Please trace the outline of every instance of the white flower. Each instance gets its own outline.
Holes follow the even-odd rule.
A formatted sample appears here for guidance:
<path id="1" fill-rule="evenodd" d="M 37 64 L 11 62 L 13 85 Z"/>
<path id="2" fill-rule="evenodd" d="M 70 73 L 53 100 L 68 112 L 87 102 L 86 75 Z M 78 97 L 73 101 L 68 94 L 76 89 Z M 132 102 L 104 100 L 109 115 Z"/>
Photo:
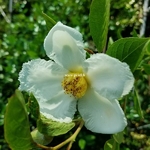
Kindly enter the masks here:
<path id="1" fill-rule="evenodd" d="M 27 91 L 32 92 L 37 99 L 39 103 L 40 107 L 40 112 L 48 118 L 61 122 L 70 122 L 73 118 L 77 108 L 83 119 L 85 123 L 86 128 L 94 132 L 101 133 L 108 133 L 110 134 L 122 131 L 126 127 L 127 123 L 125 116 L 117 100 L 119 98 L 129 93 L 129 92 L 133 86 L 134 80 L 133 76 L 127 64 L 120 61 L 105 54 L 95 54 L 86 60 L 86 54 L 83 48 L 82 36 L 79 32 L 72 28 L 64 25 L 62 23 L 58 22 L 50 31 L 46 37 L 44 43 L 44 47 L 46 51 L 47 56 L 54 61 L 48 61 L 41 59 L 33 60 L 23 64 L 23 67 L 19 75 L 20 86 L 19 89 Z"/>

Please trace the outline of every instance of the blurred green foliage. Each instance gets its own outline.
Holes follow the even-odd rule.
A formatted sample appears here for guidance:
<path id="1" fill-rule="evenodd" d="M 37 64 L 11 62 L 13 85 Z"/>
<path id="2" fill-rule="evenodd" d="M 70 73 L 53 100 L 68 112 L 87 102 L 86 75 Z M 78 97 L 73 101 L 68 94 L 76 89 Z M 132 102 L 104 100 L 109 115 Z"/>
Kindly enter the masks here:
<path id="1" fill-rule="evenodd" d="M 60 21 L 67 25 L 75 28 L 83 34 L 83 39 L 86 43 L 85 45 L 94 50 L 94 45 L 90 33 L 88 16 L 91 0 L 73 0 L 75 1 L 67 0 L 57 0 L 59 1 L 47 0 L 40 1 L 36 0 L 14 0 L 12 6 L 12 10 L 11 12 L 10 5 L 11 0 L 5 1 L 0 0 L 0 86 L 0 150 L 10 150 L 4 139 L 3 130 L 3 121 L 5 109 L 7 103 L 7 99 L 14 93 L 15 89 L 19 86 L 18 77 L 19 72 L 23 63 L 39 57 L 42 58 L 47 59 L 43 46 L 43 42 L 46 35 L 49 30 L 46 26 L 42 12 L 42 11 L 52 17 L 56 22 Z M 141 119 L 135 110 L 134 106 L 133 93 L 121 101 L 122 107 L 125 108 L 126 115 L 128 119 L 128 125 L 126 129 L 123 142 L 121 145 L 121 150 L 150 150 L 150 77 L 144 69 L 144 64 L 148 64 L 150 61 L 148 56 L 145 57 L 140 65 L 139 70 L 134 73 L 137 81 L 135 87 L 138 93 L 144 117 L 144 119 Z M 114 40 L 118 39 L 121 37 L 135 36 L 136 31 L 138 34 L 142 20 L 142 14 L 143 0 L 111 0 L 111 6 L 109 30 L 109 36 Z M 74 150 L 78 149 L 81 150 L 102 150 L 104 146 L 105 141 L 109 139 L 111 135 L 95 134 L 83 128 L 72 148 Z M 68 137 L 68 135 L 63 135 L 52 141 L 54 145 L 59 143 Z M 31 117 L 31 129 L 34 129 L 34 121 Z M 150 26 L 147 26 L 147 32 L 150 27 Z"/>

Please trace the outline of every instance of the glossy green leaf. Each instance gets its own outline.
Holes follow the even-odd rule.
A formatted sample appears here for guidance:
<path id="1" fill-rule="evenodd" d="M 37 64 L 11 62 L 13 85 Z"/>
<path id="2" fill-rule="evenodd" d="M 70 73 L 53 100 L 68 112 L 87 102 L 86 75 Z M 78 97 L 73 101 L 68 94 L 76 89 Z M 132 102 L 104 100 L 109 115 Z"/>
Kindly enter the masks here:
<path id="1" fill-rule="evenodd" d="M 120 145 L 113 139 L 109 139 L 109 140 L 105 142 L 104 149 L 105 150 L 120 150 Z"/>
<path id="2" fill-rule="evenodd" d="M 29 105 L 30 112 L 34 117 L 36 120 L 38 119 L 40 115 L 39 106 L 39 105 L 36 99 L 32 93 L 29 98 L 28 107 Z"/>
<path id="3" fill-rule="evenodd" d="M 134 88 L 134 105 L 137 112 L 139 116 L 143 119 L 144 118 L 143 115 L 141 108 L 139 97 L 137 92 Z"/>
<path id="4" fill-rule="evenodd" d="M 109 55 L 120 60 L 120 61 L 125 62 L 129 65 L 131 70 L 133 71 L 137 68 L 145 53 L 147 49 L 148 44 L 150 39 L 146 38 L 122 38 L 124 39 L 119 39 L 119 40 L 115 42 L 108 48 L 107 53 Z"/>
<path id="5" fill-rule="evenodd" d="M 103 51 L 105 48 L 107 39 L 108 27 L 109 20 L 110 8 L 110 0 L 93 0 L 91 4 L 90 10 L 89 19 L 90 32 L 97 48 L 99 52 Z"/>
<path id="6" fill-rule="evenodd" d="M 25 102 L 23 96 L 19 90 L 16 90 L 14 95 L 10 98 L 9 99 L 8 104 L 6 110 L 4 122 L 4 124 L 5 138 L 9 145 L 12 150 L 28 150 L 34 147 L 35 147 L 35 145 L 32 139 L 30 132 L 30 127 L 27 112 L 25 105 Z"/>
<path id="7" fill-rule="evenodd" d="M 123 142 L 124 136 L 123 137 L 123 132 L 118 132 L 120 133 L 113 134 L 113 137 L 117 143 L 121 144 Z"/>
<path id="8" fill-rule="evenodd" d="M 41 114 L 41 118 L 37 121 L 37 127 L 39 131 L 40 132 L 45 135 L 50 136 L 56 136 L 64 134 L 71 130 L 75 125 L 76 124 L 72 122 L 68 123 L 62 123 L 58 122 L 48 119 L 42 115 Z"/>
<path id="9" fill-rule="evenodd" d="M 47 28 L 50 30 L 56 23 L 53 19 L 43 12 L 42 13 L 42 14 L 46 22 Z"/>

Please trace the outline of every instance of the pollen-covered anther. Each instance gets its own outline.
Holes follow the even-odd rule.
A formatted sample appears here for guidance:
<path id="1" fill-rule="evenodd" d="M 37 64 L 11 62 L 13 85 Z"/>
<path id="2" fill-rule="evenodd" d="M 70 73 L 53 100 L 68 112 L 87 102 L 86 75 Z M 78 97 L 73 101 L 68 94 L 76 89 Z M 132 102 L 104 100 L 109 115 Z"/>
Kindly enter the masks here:
<path id="1" fill-rule="evenodd" d="M 87 89 L 87 83 L 85 77 L 85 75 L 81 73 L 68 73 L 70 74 L 66 74 L 62 82 L 62 86 L 64 89 L 66 94 L 69 94 L 75 97 L 76 98 L 82 98 L 80 97 L 84 96 L 85 93 Z"/>

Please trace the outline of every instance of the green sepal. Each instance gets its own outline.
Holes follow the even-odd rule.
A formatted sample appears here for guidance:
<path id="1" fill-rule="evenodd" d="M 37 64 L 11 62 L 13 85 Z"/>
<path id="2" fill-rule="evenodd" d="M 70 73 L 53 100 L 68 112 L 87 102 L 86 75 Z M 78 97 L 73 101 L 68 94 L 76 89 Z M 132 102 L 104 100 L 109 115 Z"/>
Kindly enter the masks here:
<path id="1" fill-rule="evenodd" d="M 103 51 L 105 48 L 107 39 L 108 29 L 109 20 L 110 12 L 110 0 L 93 0 L 91 4 L 89 18 L 90 33 L 91 33 L 93 40 L 99 52 Z"/>
<path id="2" fill-rule="evenodd" d="M 42 14 L 46 22 L 47 28 L 50 30 L 56 23 L 53 19 L 43 12 L 42 13 Z"/>
<path id="3" fill-rule="evenodd" d="M 64 134 L 71 130 L 75 125 L 75 123 L 74 122 L 66 123 L 61 123 L 56 121 L 50 120 L 52 119 L 47 119 L 45 116 L 41 115 L 40 119 L 38 119 L 37 123 L 37 127 L 39 131 L 40 132 L 45 135 L 50 136 L 56 136 Z"/>
<path id="4" fill-rule="evenodd" d="M 41 133 L 36 129 L 32 131 L 31 134 L 34 141 L 39 144 L 44 145 L 48 145 L 50 142 L 51 144 L 51 142 L 53 139 L 53 137 L 51 137 L 44 135 Z"/>
<path id="5" fill-rule="evenodd" d="M 34 142 L 32 139 L 30 132 L 30 127 L 27 112 L 25 103 L 24 98 L 22 94 L 19 90 L 16 90 L 14 95 L 8 99 L 8 104 L 6 108 L 6 111 L 4 121 L 4 130 L 5 138 L 9 145 L 12 150 L 28 150 L 33 148 L 36 147 Z"/>
<path id="6" fill-rule="evenodd" d="M 38 119 L 40 115 L 39 106 L 39 105 L 36 99 L 32 93 L 31 93 L 29 97 L 28 105 L 29 107 L 30 112 L 36 120 Z"/>
<path id="7" fill-rule="evenodd" d="M 144 55 L 147 51 L 147 47 L 149 44 L 150 39 L 146 38 L 138 38 L 134 37 L 136 38 L 124 38 L 120 39 L 115 42 L 110 46 L 109 47 L 106 53 L 111 56 L 118 59 L 123 62 L 125 62 L 129 65 L 131 70 L 134 72 L 136 70 L 140 63 Z"/>

